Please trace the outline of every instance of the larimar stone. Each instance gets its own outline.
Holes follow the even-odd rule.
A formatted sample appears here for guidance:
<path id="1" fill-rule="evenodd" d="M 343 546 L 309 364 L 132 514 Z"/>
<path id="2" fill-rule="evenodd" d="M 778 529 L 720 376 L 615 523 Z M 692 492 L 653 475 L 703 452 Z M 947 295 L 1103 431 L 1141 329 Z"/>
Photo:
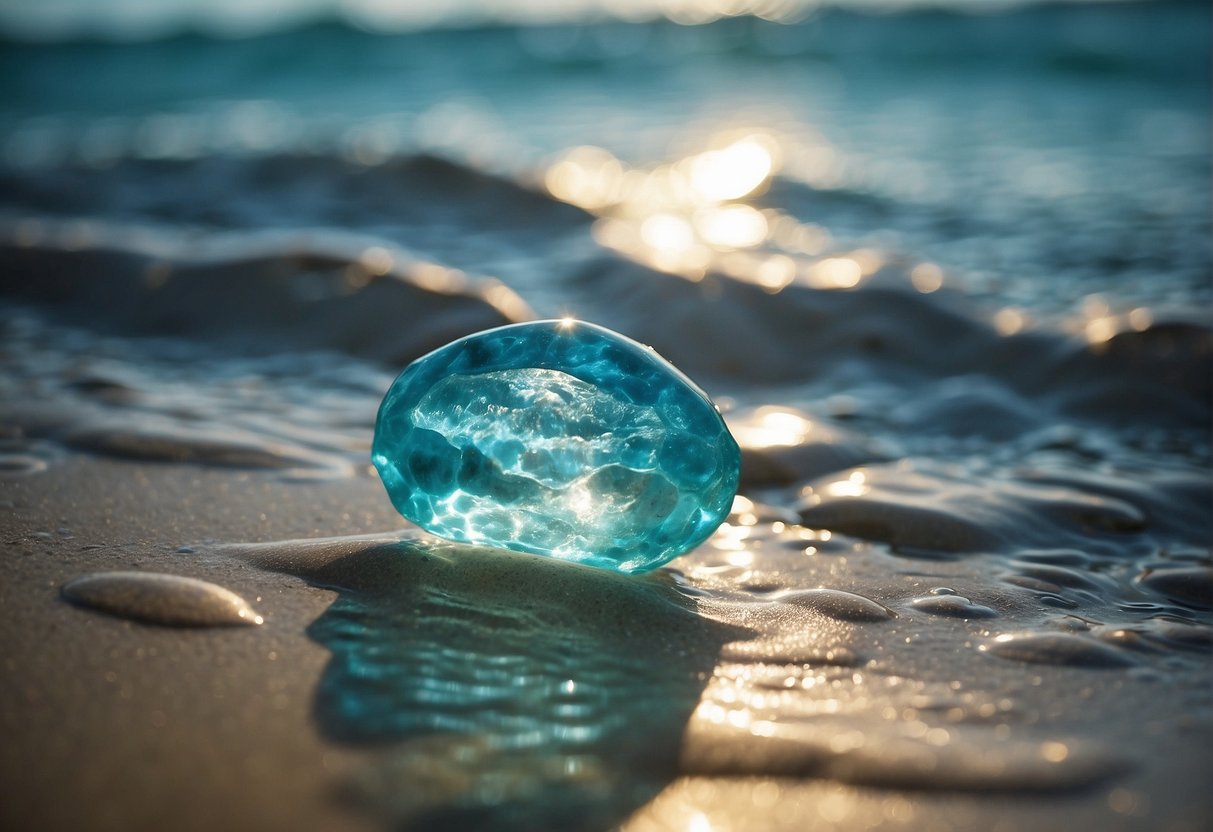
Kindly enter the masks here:
<path id="1" fill-rule="evenodd" d="M 627 572 L 651 570 L 699 545 L 721 524 L 730 509 L 739 479 L 740 451 L 720 415 L 702 391 L 654 351 L 601 326 L 566 320 L 516 324 L 471 335 L 439 349 L 410 364 L 390 387 L 379 411 L 371 457 L 394 505 L 408 519 L 435 535 L 458 541 L 529 552 Z"/>

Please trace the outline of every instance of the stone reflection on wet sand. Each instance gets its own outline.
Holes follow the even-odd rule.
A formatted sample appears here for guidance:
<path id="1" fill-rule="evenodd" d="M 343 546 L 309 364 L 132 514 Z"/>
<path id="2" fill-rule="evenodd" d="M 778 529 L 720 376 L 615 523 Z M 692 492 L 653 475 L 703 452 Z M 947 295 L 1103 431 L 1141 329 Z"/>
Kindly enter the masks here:
<path id="1" fill-rule="evenodd" d="M 910 562 L 843 535 L 828 536 L 806 557 L 798 529 L 747 498 L 738 498 L 734 515 L 709 543 L 684 560 L 685 572 L 666 570 L 639 579 L 522 555 L 439 542 L 425 536 L 337 538 L 219 546 L 215 552 L 338 590 L 338 598 L 307 633 L 333 654 L 315 695 L 314 715 L 321 732 L 332 741 L 371 752 L 370 761 L 343 788 L 343 796 L 364 811 L 410 828 L 561 829 L 667 829 L 670 809 L 705 782 L 755 790 L 754 795 L 821 791 L 813 782 L 833 783 L 826 806 L 867 817 L 885 810 L 857 786 L 946 795 L 1084 794 L 1135 771 L 1132 757 L 1105 741 L 1050 727 L 1039 714 L 1057 706 L 1039 679 L 1014 668 L 1054 664 L 1069 673 L 1117 673 L 1162 659 L 1185 633 L 1094 626 L 1079 618 L 1042 617 L 1028 587 L 982 585 L 974 566 L 962 561 L 934 561 L 965 594 L 896 566 Z M 807 576 L 835 573 L 837 588 L 769 589 Z M 708 799 L 677 822 L 715 829 Z M 913 820 L 913 801 L 901 795 L 898 812 Z M 722 814 L 725 824 L 737 821 L 733 806 Z M 1095 602 L 1108 612 L 1115 598 Z M 1197 662 L 1203 647 L 1186 648 Z"/>
<path id="2" fill-rule="evenodd" d="M 746 628 L 698 616 L 695 599 L 680 593 L 667 577 L 637 578 L 530 556 L 422 539 L 299 541 L 223 548 L 226 553 L 336 589 L 340 596 L 307 633 L 333 654 L 317 690 L 314 711 L 319 730 L 333 741 L 376 751 L 376 760 L 347 785 L 347 797 L 395 825 L 434 829 L 610 829 L 646 803 L 678 774 L 682 731 L 710 677 L 721 645 L 746 636 Z"/>

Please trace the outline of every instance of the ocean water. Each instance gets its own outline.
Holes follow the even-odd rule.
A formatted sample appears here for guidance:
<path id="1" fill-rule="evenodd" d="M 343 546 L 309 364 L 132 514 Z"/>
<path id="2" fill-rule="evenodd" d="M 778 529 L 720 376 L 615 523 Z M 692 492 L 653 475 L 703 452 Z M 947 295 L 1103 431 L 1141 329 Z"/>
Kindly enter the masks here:
<path id="1" fill-rule="evenodd" d="M 169 19 L 140 4 L 117 4 L 103 21 L 5 7 L 0 22 L 0 475 L 36 478 L 84 453 L 181 467 L 214 466 L 290 488 L 366 478 L 375 407 L 405 363 L 467 332 L 534 317 L 570 315 L 603 324 L 654 347 L 712 394 L 743 449 L 743 487 L 727 523 L 701 548 L 636 584 L 409 536 L 240 546 L 216 528 L 217 552 L 337 588 L 341 597 L 308 634 L 334 656 L 316 695 L 317 730 L 343 747 L 394 748 L 351 787 L 361 805 L 398 827 L 495 828 L 710 828 L 771 806 L 769 782 L 784 799 L 762 828 L 798 828 L 811 807 L 791 779 L 927 793 L 1007 795 L 1014 812 L 1068 795 L 1062 816 L 1126 828 L 1158 822 L 1199 829 L 1211 812 L 1194 787 L 1208 758 L 1211 566 L 1210 10 L 1201 2 L 1147 2 L 873 10 L 866 5 L 753 7 L 767 17 L 683 4 L 606 17 L 596 5 L 510 16 L 472 6 L 472 22 L 309 7 L 282 19 L 220 8 Z M 522 609 L 512 602 L 531 582 L 560 590 Z M 859 795 L 852 819 L 900 820 Z M 961 829 L 974 815 L 939 815 Z"/>

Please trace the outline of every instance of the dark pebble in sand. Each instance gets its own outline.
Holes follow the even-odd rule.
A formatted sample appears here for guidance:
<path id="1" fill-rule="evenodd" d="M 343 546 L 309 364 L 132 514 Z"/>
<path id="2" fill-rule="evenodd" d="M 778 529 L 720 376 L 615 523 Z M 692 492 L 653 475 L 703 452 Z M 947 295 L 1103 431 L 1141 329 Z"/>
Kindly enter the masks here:
<path id="1" fill-rule="evenodd" d="M 48 469 L 48 463 L 44 460 L 30 455 L 14 454 L 2 454 L 0 458 L 0 476 L 23 476 L 40 472 Z"/>
<path id="2" fill-rule="evenodd" d="M 1213 652 L 1213 628 L 1207 626 L 1160 619 L 1154 619 L 1146 623 L 1145 635 L 1150 638 L 1183 649 L 1199 652 Z"/>
<path id="3" fill-rule="evenodd" d="M 848 468 L 866 461 L 862 457 L 845 454 L 829 446 L 809 445 L 805 446 L 780 446 L 773 448 L 742 448 L 741 485 L 743 489 L 788 485 L 833 471 Z"/>
<path id="4" fill-rule="evenodd" d="M 997 613 L 992 608 L 975 604 L 968 599 L 957 595 L 933 595 L 913 600 L 911 604 L 915 609 L 935 615 L 959 618 L 985 618 L 996 617 Z"/>
<path id="5" fill-rule="evenodd" d="M 1084 636 L 1062 633 L 1015 633 L 1001 635 L 979 648 L 1001 658 L 1031 663 L 1056 665 L 1085 668 L 1119 668 L 1132 666 L 1136 662 L 1122 651 L 1105 643 Z"/>
<path id="6" fill-rule="evenodd" d="M 1150 589 L 1176 600 L 1206 606 L 1213 605 L 1213 569 L 1198 567 L 1148 570 L 1139 575 L 1139 582 Z"/>
<path id="7" fill-rule="evenodd" d="M 1055 587 L 1059 586 L 1078 589 L 1085 589 L 1098 592 L 1104 589 L 1099 582 L 1088 576 L 1092 573 L 1084 574 L 1077 570 L 1058 565 L 1051 565 L 1017 562 L 1012 564 L 1016 569 L 1018 575 L 1028 578 L 1046 582 Z"/>
<path id="8" fill-rule="evenodd" d="M 1004 583 L 1042 593 L 1056 594 L 1062 591 L 1060 586 L 1052 582 L 1035 577 L 1016 574 L 1003 574 L 999 579 Z"/>
<path id="9" fill-rule="evenodd" d="M 73 579 L 65 584 L 61 591 L 64 598 L 76 604 L 121 617 L 162 625 L 199 627 L 255 625 L 262 623 L 262 619 L 244 599 L 224 587 L 201 580 L 173 575 L 156 573 L 122 571 L 90 574 Z"/>
<path id="10" fill-rule="evenodd" d="M 110 404 L 130 404 L 135 402 L 140 395 L 136 389 L 121 382 L 101 377 L 87 376 L 68 382 L 67 386 L 81 393 L 101 400 Z"/>
<path id="11" fill-rule="evenodd" d="M 324 462 L 319 455 L 253 434 L 242 436 L 235 431 L 209 431 L 188 426 L 134 419 L 123 425 L 113 424 L 96 427 L 80 427 L 68 433 L 63 439 L 70 447 L 103 455 L 129 459 L 162 462 L 181 462 L 220 467 L 278 470 L 299 467 L 321 467 Z"/>
<path id="12" fill-rule="evenodd" d="M 944 552 L 996 551 L 1003 544 L 999 538 L 979 524 L 971 522 L 950 511 L 871 498 L 859 499 L 836 499 L 800 509 L 800 516 L 803 524 L 811 528 L 821 528 L 863 539 L 889 543 L 892 547 Z"/>
<path id="13" fill-rule="evenodd" d="M 1048 498 L 1033 501 L 1040 512 L 1059 521 L 1088 531 L 1121 533 L 1138 531 L 1145 527 L 1147 520 L 1146 516 L 1140 509 L 1124 501 L 1102 496 L 1086 495 L 1067 497 L 1055 495 Z"/>

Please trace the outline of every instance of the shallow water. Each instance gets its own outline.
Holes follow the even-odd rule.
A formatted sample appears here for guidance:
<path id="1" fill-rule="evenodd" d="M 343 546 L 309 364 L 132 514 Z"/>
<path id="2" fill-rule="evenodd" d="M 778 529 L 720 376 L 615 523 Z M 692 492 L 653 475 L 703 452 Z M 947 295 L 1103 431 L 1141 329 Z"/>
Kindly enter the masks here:
<path id="1" fill-rule="evenodd" d="M 410 535 L 402 538 L 337 538 L 219 546 L 209 552 L 297 575 L 341 594 L 308 634 L 334 654 L 316 693 L 315 714 L 322 731 L 339 741 L 387 752 L 351 786 L 364 806 L 398 824 L 457 828 L 473 821 L 494 828 L 610 828 L 642 806 L 677 776 L 822 778 L 846 783 L 938 792 L 1064 793 L 1099 785 L 1134 768 L 1134 760 L 1103 737 L 1098 741 L 1035 723 L 1034 709 L 1054 696 L 1004 681 L 1020 673 L 946 658 L 958 636 L 972 657 L 987 651 L 1009 662 L 1116 671 L 1163 660 L 1160 639 L 1125 628 L 1084 637 L 1088 624 L 1073 616 L 1045 615 L 1014 592 L 988 588 L 982 594 L 1001 609 L 971 616 L 1000 618 L 992 630 L 920 614 L 919 600 L 908 598 L 904 571 L 885 570 L 896 559 L 854 542 L 846 552 L 870 562 L 850 570 L 842 554 L 833 568 L 855 591 L 827 588 L 769 591 L 749 577 L 731 575 L 736 549 L 719 558 L 719 540 L 683 560 L 686 574 L 663 572 L 640 578 Z M 793 574 L 803 555 L 785 550 L 762 524 L 755 524 L 747 557 L 766 549 L 767 568 Z M 978 569 L 949 569 L 951 582 L 971 582 Z M 1202 665 L 1204 645 L 1183 665 L 1190 674 Z M 1033 632 L 993 635 L 1015 626 L 1035 626 Z M 927 653 L 898 645 L 930 642 Z"/>
<path id="2" fill-rule="evenodd" d="M 713 395 L 743 449 L 742 490 L 729 519 L 704 546 L 643 581 L 432 542 L 412 535 L 241 546 L 223 531 L 182 551 L 289 572 L 340 594 L 308 634 L 333 655 L 314 697 L 315 725 L 335 745 L 380 751 L 348 795 L 370 815 L 417 828 L 492 820 L 500 828 L 659 827 L 730 810 L 693 784 L 717 777 L 719 794 L 760 803 L 751 777 L 790 791 L 787 778 L 931 792 L 1083 795 L 1105 788 L 1111 816 L 1134 819 L 1178 762 L 1159 758 L 1139 732 L 1207 726 L 1213 595 L 1210 359 L 1208 10 L 1198 3 L 1026 8 L 978 17 L 921 11 L 883 18 L 834 9 L 789 26 L 744 17 L 691 28 L 666 22 L 382 33 L 327 22 L 233 41 L 193 33 L 121 46 L 104 40 L 5 41 L 0 60 L 12 80 L 0 100 L 0 477 L 36 478 L 85 454 L 265 479 L 288 500 L 296 484 L 367 479 L 374 412 L 393 375 L 408 361 L 467 332 L 537 316 L 575 314 L 651 344 Z M 1198 828 L 1202 809 L 1155 805 L 1157 814 Z"/>

